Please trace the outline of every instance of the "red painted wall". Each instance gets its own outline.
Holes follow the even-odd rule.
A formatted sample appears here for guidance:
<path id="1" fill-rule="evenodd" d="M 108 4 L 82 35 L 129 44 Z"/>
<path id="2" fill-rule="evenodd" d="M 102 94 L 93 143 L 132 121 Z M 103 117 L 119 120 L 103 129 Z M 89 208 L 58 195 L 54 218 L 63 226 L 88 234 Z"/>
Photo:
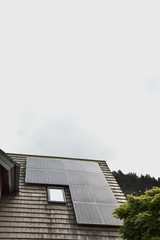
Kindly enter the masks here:
<path id="1" fill-rule="evenodd" d="M 8 171 L 2 166 L 0 166 L 1 171 L 1 175 L 2 189 L 2 193 L 8 193 L 9 192 L 9 188 L 8 175 Z"/>

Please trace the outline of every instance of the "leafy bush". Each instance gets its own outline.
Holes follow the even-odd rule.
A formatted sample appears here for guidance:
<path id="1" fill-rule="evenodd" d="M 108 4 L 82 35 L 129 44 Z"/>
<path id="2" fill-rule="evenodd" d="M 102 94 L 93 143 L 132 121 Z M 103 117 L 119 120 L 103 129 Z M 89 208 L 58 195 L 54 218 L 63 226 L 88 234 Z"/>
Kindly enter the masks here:
<path id="1" fill-rule="evenodd" d="M 127 196 L 127 201 L 115 210 L 114 215 L 117 218 L 119 218 L 123 220 L 123 225 L 119 230 L 122 235 L 123 238 L 127 240 L 160 240 L 160 188 L 156 187 L 153 187 L 152 189 L 145 192 L 145 194 L 137 197 L 132 195 Z"/>

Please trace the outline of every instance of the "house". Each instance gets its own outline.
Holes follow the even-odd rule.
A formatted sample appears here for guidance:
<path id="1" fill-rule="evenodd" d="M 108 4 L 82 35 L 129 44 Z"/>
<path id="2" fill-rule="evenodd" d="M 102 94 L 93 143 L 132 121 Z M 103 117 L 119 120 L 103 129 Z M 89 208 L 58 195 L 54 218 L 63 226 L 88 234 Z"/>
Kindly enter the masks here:
<path id="1" fill-rule="evenodd" d="M 59 157 L 43 156 L 20 154 L 5 153 L 0 149 L 0 239 L 21 239 L 25 240 L 30 239 L 51 239 L 98 240 L 121 240 L 117 229 L 123 224 L 120 220 L 113 218 L 112 214 L 115 208 L 125 201 L 125 197 L 108 167 L 105 161 L 100 160 L 78 159 Z"/>

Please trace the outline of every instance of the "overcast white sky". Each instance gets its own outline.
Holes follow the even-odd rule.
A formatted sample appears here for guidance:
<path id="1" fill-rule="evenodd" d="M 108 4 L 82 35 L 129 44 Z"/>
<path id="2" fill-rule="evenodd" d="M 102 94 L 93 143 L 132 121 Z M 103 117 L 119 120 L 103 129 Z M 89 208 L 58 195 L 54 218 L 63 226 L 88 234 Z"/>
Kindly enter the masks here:
<path id="1" fill-rule="evenodd" d="M 133 172 L 140 174 L 149 174 L 157 178 L 160 177 L 159 171 L 160 155 L 160 13 L 160 1 L 135 0 L 129 1 L 73 0 L 43 1 L 39 0 L 13 1 L 1 0 L 0 5 L 0 109 L 0 148 L 6 152 L 10 152 L 99 159 L 105 159 L 111 170 L 121 169 L 124 173 Z"/>

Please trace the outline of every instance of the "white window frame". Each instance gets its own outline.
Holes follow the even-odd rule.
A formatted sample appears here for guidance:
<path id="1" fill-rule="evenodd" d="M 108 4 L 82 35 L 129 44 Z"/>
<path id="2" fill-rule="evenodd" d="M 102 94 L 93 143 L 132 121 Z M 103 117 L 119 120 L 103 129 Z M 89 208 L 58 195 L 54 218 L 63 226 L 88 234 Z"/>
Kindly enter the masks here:
<path id="1" fill-rule="evenodd" d="M 48 202 L 51 203 L 60 203 L 65 204 L 66 203 L 66 199 L 65 192 L 63 187 L 49 186 L 47 188 L 47 192 Z M 63 199 L 62 201 L 60 198 L 60 200 L 52 198 L 51 191 L 52 189 L 57 190 L 61 190 L 62 195 Z"/>

